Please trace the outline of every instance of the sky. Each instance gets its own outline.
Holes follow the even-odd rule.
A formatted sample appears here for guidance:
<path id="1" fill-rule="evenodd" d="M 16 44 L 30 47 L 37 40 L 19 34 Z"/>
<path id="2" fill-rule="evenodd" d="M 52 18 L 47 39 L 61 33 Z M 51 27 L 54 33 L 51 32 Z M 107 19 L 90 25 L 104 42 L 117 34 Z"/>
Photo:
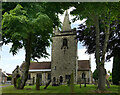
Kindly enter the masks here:
<path id="1" fill-rule="evenodd" d="M 9 52 L 10 48 L 12 44 L 7 44 L 9 45 L 3 45 L 1 49 L 0 50 L 0 69 L 1 67 L 3 72 L 4 71 L 7 73 L 12 73 L 12 72 L 16 67 L 18 65 L 20 66 L 25 59 L 25 52 L 23 48 L 19 50 L 20 51 L 16 54 L 18 55 L 13 56 L 12 53 Z M 86 49 L 85 46 L 84 48 L 80 42 L 78 42 L 78 48 L 77 46 L 78 50 L 78 53 L 77 51 L 78 55 L 78 60 L 87 60 L 91 59 L 91 68 L 92 72 L 95 70 L 96 66 L 94 55 L 94 54 L 89 55 L 85 53 Z M 72 30 L 73 28 L 77 28 L 79 24 L 83 23 L 85 20 L 85 19 L 81 21 L 79 20 L 73 23 L 72 20 L 72 19 L 75 17 L 70 15 L 69 18 L 70 18 L 71 26 Z M 108 72 L 109 70 L 112 71 L 112 65 L 113 59 L 112 57 L 110 62 L 105 62 L 105 67 Z M 50 56 L 49 55 L 48 59 L 43 58 L 39 59 L 40 63 L 42 61 L 51 61 L 51 56 Z M 59 14 L 59 19 L 60 17 L 61 22 L 63 22 L 65 13 L 62 15 Z M 47 49 L 48 53 L 51 55 L 51 50 L 51 46 L 48 48 Z M 72 9 L 73 11 L 73 8 L 70 8 L 68 11 L 69 14 Z"/>

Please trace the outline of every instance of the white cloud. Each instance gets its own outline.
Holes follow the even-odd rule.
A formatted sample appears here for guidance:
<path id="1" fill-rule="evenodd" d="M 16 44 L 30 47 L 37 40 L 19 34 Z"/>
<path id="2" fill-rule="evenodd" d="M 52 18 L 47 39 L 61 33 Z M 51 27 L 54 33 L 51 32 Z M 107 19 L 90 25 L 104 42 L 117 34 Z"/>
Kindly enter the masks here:
<path id="1" fill-rule="evenodd" d="M 78 59 L 81 60 L 88 60 L 90 56 L 91 55 L 85 54 L 86 49 L 78 49 Z"/>

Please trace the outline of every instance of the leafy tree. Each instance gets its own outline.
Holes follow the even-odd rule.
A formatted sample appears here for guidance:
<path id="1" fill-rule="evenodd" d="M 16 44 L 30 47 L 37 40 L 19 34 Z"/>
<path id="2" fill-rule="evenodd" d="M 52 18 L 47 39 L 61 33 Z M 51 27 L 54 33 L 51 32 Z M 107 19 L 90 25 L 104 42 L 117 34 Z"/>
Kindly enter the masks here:
<path id="1" fill-rule="evenodd" d="M 99 79 L 98 85 L 98 89 L 101 90 L 105 90 L 105 84 L 106 78 L 105 80 L 106 71 L 104 67 L 105 57 L 105 56 L 107 49 L 109 37 L 111 32 L 110 31 L 110 24 L 117 19 L 118 15 L 116 12 L 120 9 L 119 8 L 117 3 L 79 3 L 75 6 L 76 8 L 72 13 L 77 16 L 76 17 L 75 19 L 79 19 L 80 17 L 80 19 L 87 18 L 86 22 L 87 28 L 94 28 L 95 32 L 94 33 L 96 34 L 90 35 L 86 35 L 89 36 L 89 39 L 92 39 L 92 40 L 86 41 L 87 44 L 89 44 L 89 42 L 94 40 L 92 38 L 92 36 L 95 36 L 95 47 L 94 47 L 95 49 L 94 54 L 95 52 L 96 63 L 98 71 L 98 81 Z M 105 39 L 103 41 L 102 39 L 102 44 L 100 43 L 101 39 L 101 37 Z M 103 30 L 99 30 L 102 29 L 99 27 L 102 27 Z M 82 30 L 81 28 L 78 32 Z M 90 26 L 94 26 L 95 27 L 90 27 Z M 100 32 L 103 32 L 101 35 Z M 89 29 L 88 31 L 90 32 Z M 105 35 L 102 35 L 103 34 Z"/>
<path id="2" fill-rule="evenodd" d="M 25 65 L 25 69 L 21 77 L 21 83 L 19 87 L 19 89 L 23 89 L 27 80 L 28 76 L 28 72 L 30 64 L 30 60 L 33 59 L 44 57 L 47 57 L 48 53 L 47 54 L 46 47 L 48 47 L 50 44 L 51 38 L 53 27 L 52 29 L 53 25 L 52 21 L 44 12 L 43 14 L 44 9 L 38 4 L 31 3 L 30 5 L 23 8 L 19 3 L 14 9 L 4 13 L 2 21 L 3 39 L 3 43 L 8 44 L 8 43 L 12 43 L 12 46 L 10 50 L 13 54 L 13 55 L 17 54 L 18 50 L 24 47 L 26 53 L 25 56 L 25 60 L 26 64 Z"/>
<path id="3" fill-rule="evenodd" d="M 108 43 L 107 52 L 106 61 L 110 61 L 111 56 L 112 57 L 115 57 L 120 56 L 120 42 L 119 44 L 120 40 L 120 31 L 119 33 L 120 29 L 120 26 L 119 21 L 114 21 L 110 26 L 110 30 L 111 32 Z M 85 52 L 88 52 L 90 54 L 95 52 L 95 28 L 96 27 L 92 26 L 89 28 L 85 25 L 81 24 L 79 27 L 79 29 L 81 29 L 79 32 L 79 33 L 78 37 L 80 41 L 85 45 L 83 46 L 87 46 L 87 51 Z M 119 66 L 119 61 L 115 63 L 115 61 L 113 61 L 113 65 L 112 74 L 115 75 L 110 78 L 114 77 L 113 80 L 114 82 L 114 78 L 116 81 L 116 77 L 118 81 L 120 78 L 118 77 L 119 75 L 118 70 L 119 72 L 120 64 Z M 101 47 L 100 48 L 102 51 L 103 45 L 104 35 L 105 35 L 103 31 L 100 31 L 101 36 L 100 43 Z M 103 30 L 101 26 L 100 29 L 101 30 Z M 113 28 L 114 26 L 114 30 Z M 91 36 L 88 36 L 89 35 Z"/>
<path id="4" fill-rule="evenodd" d="M 20 48 L 24 47 L 26 54 L 25 60 L 26 64 L 25 67 L 25 71 L 23 72 L 23 76 L 21 76 L 21 86 L 18 87 L 21 89 L 23 89 L 26 81 L 27 81 L 28 72 L 30 63 L 30 60 L 36 60 L 36 58 L 46 57 L 49 55 L 46 51 L 46 46 L 47 48 L 50 44 L 52 33 L 52 29 L 56 26 L 60 26 L 60 22 L 58 17 L 58 13 L 63 13 L 65 9 L 69 7 L 70 6 L 66 3 L 46 3 L 48 2 L 32 3 L 14 2 L 10 3 L 8 2 L 2 4 L 3 8 L 2 15 L 3 13 L 2 27 L 3 25 L 3 43 L 7 44 L 9 43 L 13 43 L 13 44 L 10 50 L 13 54 L 14 56 L 18 52 Z M 17 8 L 16 6 L 17 4 Z M 67 6 L 64 6 L 65 5 Z"/>

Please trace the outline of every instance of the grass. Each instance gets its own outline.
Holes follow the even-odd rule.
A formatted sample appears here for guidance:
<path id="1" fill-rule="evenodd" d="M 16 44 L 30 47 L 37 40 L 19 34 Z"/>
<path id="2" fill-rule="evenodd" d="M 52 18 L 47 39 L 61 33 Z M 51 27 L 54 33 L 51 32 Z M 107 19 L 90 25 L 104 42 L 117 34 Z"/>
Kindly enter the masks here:
<path id="1" fill-rule="evenodd" d="M 44 86 L 40 86 L 40 90 L 36 90 L 35 88 L 35 84 L 34 86 L 24 86 L 26 87 L 22 90 L 19 90 L 14 88 L 13 85 L 11 86 L 2 88 L 2 93 L 70 93 L 70 87 L 66 85 L 56 86 L 50 86 L 46 89 L 42 89 L 44 88 Z M 79 85 L 75 85 L 74 90 L 75 93 L 96 93 L 95 90 L 96 90 L 96 86 L 92 85 L 87 85 L 87 87 L 84 87 L 83 84 L 81 89 Z M 108 90 L 107 88 L 105 93 L 118 93 L 118 86 L 112 85 L 111 86 Z"/>
<path id="2" fill-rule="evenodd" d="M 11 84 L 0 84 L 0 86 L 6 86 Z"/>

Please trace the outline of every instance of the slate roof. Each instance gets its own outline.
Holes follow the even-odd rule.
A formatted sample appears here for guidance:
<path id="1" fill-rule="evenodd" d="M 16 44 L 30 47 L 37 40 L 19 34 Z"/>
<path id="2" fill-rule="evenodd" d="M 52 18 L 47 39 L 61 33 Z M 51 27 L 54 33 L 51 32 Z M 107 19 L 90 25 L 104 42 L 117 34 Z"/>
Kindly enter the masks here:
<path id="1" fill-rule="evenodd" d="M 78 60 L 78 71 L 86 70 L 90 70 L 91 66 L 90 65 L 90 61 L 88 60 Z"/>
<path id="2" fill-rule="evenodd" d="M 51 62 L 32 62 L 30 65 L 30 66 L 29 70 L 33 70 L 34 68 L 34 70 L 43 69 L 51 69 Z M 91 69 L 90 65 L 90 61 L 88 60 L 78 60 L 78 71 L 89 70 Z M 25 64 L 24 63 L 20 66 L 22 69 Z"/>
<path id="3" fill-rule="evenodd" d="M 40 62 L 36 63 L 38 62 L 34 62 L 30 64 L 30 68 L 28 69 L 51 69 L 51 62 Z"/>
<path id="4" fill-rule="evenodd" d="M 30 65 L 29 70 L 38 69 L 51 69 L 51 62 L 31 62 Z M 21 63 L 23 64 L 19 67 L 21 68 L 24 68 L 25 63 Z"/>

